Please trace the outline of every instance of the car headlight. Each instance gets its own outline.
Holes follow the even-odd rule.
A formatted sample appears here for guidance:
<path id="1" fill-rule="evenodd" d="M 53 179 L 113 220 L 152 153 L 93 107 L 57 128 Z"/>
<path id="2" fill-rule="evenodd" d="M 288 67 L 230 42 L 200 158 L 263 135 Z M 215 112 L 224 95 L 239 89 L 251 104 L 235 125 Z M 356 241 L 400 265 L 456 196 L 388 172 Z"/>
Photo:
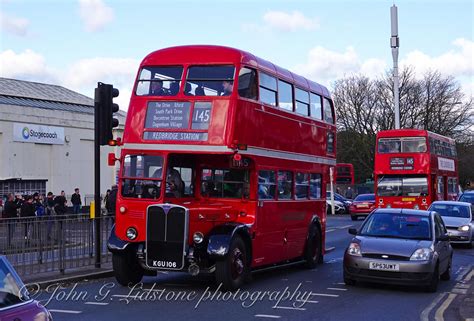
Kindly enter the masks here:
<path id="1" fill-rule="evenodd" d="M 418 249 L 411 255 L 410 260 L 415 261 L 424 261 L 429 260 L 431 256 L 432 250 L 428 248 L 422 248 Z"/>
<path id="2" fill-rule="evenodd" d="M 470 227 L 469 225 L 463 225 L 465 226 L 461 226 L 457 229 L 460 231 L 465 232 L 469 231 Z"/>
<path id="3" fill-rule="evenodd" d="M 131 227 L 127 229 L 126 234 L 127 238 L 129 238 L 131 240 L 137 239 L 136 238 L 138 234 L 136 229 L 132 227 Z"/>
<path id="4" fill-rule="evenodd" d="M 360 245 L 358 243 L 352 242 L 349 246 L 347 250 L 347 252 L 349 255 L 356 256 L 362 256 L 361 254 Z"/>
<path id="5" fill-rule="evenodd" d="M 203 233 L 199 232 L 195 232 L 193 236 L 193 239 L 194 243 L 199 244 L 203 242 L 204 238 L 204 237 Z"/>

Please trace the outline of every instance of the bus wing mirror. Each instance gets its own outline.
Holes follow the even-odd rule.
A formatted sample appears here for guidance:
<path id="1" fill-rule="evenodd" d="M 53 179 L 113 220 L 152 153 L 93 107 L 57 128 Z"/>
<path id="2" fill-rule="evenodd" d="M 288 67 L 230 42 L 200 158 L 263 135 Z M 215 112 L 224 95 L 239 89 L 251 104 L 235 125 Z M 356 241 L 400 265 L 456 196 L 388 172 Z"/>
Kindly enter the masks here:
<path id="1" fill-rule="evenodd" d="M 353 235 L 357 235 L 357 229 L 355 228 L 349 228 L 348 233 L 349 231 L 349 234 Z"/>
<path id="2" fill-rule="evenodd" d="M 108 166 L 115 166 L 115 162 L 118 160 L 115 156 L 115 153 L 109 153 L 108 156 Z"/>

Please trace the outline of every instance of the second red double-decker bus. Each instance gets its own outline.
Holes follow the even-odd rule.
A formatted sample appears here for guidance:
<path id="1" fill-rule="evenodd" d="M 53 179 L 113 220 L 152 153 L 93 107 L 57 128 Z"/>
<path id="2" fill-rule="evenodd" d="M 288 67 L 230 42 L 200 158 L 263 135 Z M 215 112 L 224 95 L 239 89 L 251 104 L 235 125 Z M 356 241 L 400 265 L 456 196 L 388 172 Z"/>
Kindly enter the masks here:
<path id="1" fill-rule="evenodd" d="M 322 261 L 324 252 L 326 217 L 326 185 L 329 181 L 329 167 L 335 165 L 335 115 L 332 101 L 326 88 L 244 51 L 218 46 L 184 46 L 159 50 L 148 55 L 141 63 L 126 120 L 120 161 L 119 190 L 116 207 L 116 224 L 107 246 L 113 254 L 113 267 L 118 282 L 124 285 L 137 282 L 146 274 L 162 270 L 215 273 L 217 281 L 229 290 L 239 287 L 251 269 L 287 262 L 303 260 L 309 268 Z"/>
<path id="2" fill-rule="evenodd" d="M 427 209 L 434 200 L 449 200 L 456 199 L 458 187 L 456 149 L 454 140 L 425 130 L 408 129 L 380 131 L 377 137 L 374 174 L 375 178 L 376 204 L 380 207 Z"/>
<path id="3" fill-rule="evenodd" d="M 337 163 L 336 166 L 336 184 L 349 185 L 354 185 L 354 169 L 352 164 L 348 163 Z"/>

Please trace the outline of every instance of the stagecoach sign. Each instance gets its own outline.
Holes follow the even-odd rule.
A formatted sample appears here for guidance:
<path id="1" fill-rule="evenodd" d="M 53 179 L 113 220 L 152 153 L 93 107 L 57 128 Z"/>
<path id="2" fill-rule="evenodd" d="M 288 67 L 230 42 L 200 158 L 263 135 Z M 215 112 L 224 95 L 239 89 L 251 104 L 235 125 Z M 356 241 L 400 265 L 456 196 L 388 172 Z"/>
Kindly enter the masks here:
<path id="1" fill-rule="evenodd" d="M 450 159 L 447 159 L 442 157 L 438 157 L 438 169 L 441 170 L 451 171 L 455 171 L 455 164 L 454 160 Z"/>
<path id="2" fill-rule="evenodd" d="M 34 124 L 14 123 L 13 130 L 13 140 L 19 142 L 35 143 L 44 144 L 64 144 L 64 127 L 57 127 L 41 125 Z"/>

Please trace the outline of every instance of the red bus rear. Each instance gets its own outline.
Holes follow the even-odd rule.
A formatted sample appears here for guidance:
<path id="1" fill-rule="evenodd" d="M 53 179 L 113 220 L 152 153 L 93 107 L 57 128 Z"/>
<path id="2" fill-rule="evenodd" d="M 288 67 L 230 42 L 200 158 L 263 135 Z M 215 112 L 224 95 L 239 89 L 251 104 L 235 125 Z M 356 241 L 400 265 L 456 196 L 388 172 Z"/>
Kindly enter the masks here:
<path id="1" fill-rule="evenodd" d="M 116 225 L 109 241 L 109 248 L 113 253 L 114 272 L 121 285 L 139 281 L 143 275 L 165 270 L 215 273 L 217 281 L 227 288 L 238 288 L 251 269 L 296 260 L 304 260 L 310 267 L 323 259 L 326 216 L 325 186 L 329 181 L 329 167 L 335 165 L 335 115 L 332 101 L 326 88 L 244 51 L 219 46 L 183 46 L 159 50 L 148 55 L 141 63 L 127 116 L 120 159 L 121 165 L 117 203 Z"/>
<path id="2" fill-rule="evenodd" d="M 336 184 L 349 185 L 354 185 L 354 169 L 352 164 L 348 163 L 337 163 L 336 166 Z"/>
<path id="3" fill-rule="evenodd" d="M 457 195 L 458 178 L 455 141 L 447 137 L 435 134 L 425 130 L 407 129 L 381 131 L 377 135 L 374 175 L 375 179 L 376 204 L 380 207 L 427 209 L 434 200 L 455 200 Z"/>

